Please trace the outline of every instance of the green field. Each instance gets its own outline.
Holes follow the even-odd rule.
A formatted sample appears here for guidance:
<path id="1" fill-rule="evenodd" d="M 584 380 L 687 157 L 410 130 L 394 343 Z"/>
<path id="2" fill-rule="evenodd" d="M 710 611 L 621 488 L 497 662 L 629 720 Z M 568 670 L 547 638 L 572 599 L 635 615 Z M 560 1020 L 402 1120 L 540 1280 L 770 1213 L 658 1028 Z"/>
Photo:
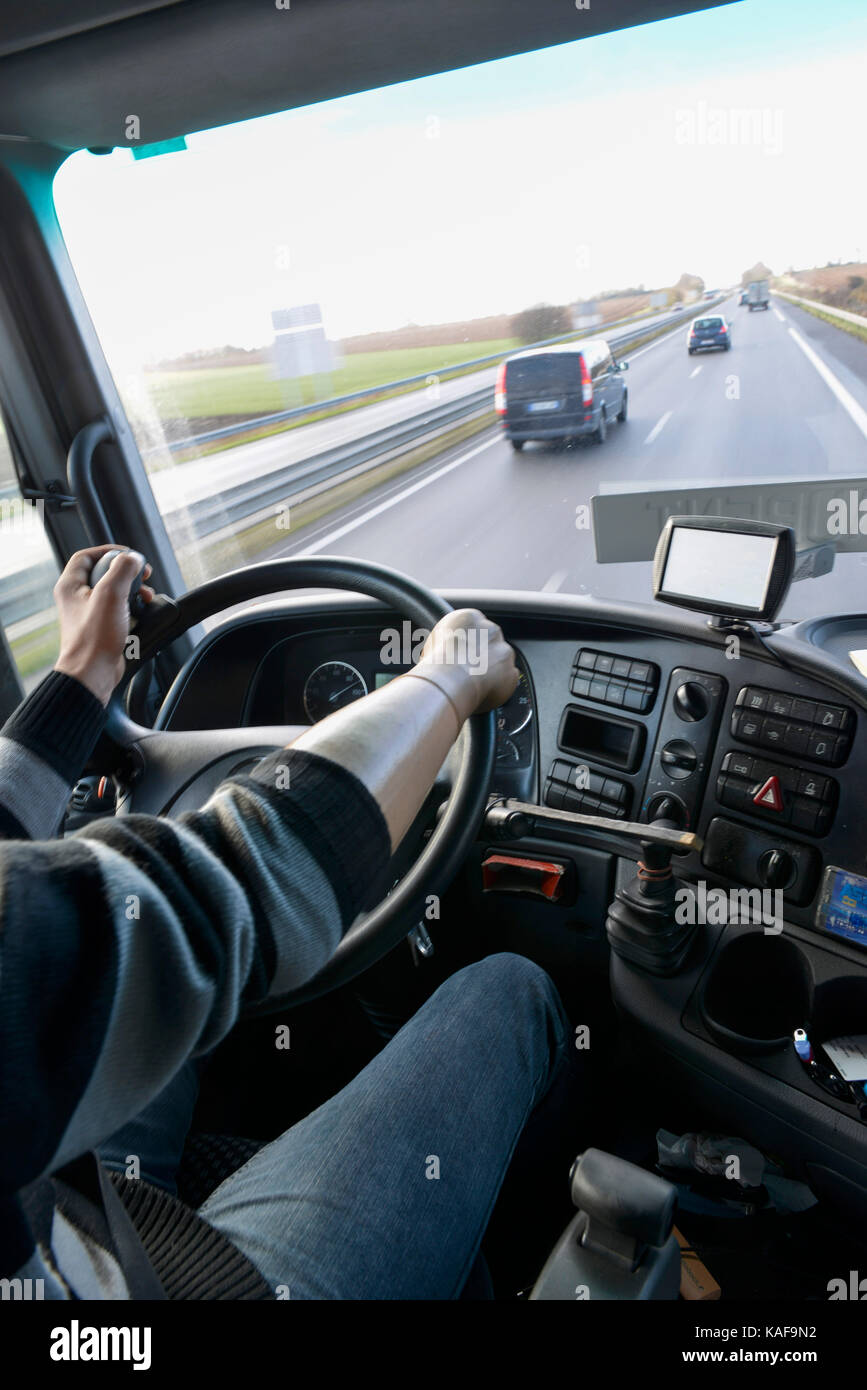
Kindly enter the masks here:
<path id="1" fill-rule="evenodd" d="M 272 380 L 270 364 L 147 373 L 149 393 L 162 420 L 197 420 L 234 415 L 249 418 L 356 392 L 414 375 L 439 372 L 468 359 L 508 352 L 518 345 L 516 340 L 510 339 L 432 347 L 353 354 L 331 375 L 317 379 L 310 377 L 297 381 Z"/>

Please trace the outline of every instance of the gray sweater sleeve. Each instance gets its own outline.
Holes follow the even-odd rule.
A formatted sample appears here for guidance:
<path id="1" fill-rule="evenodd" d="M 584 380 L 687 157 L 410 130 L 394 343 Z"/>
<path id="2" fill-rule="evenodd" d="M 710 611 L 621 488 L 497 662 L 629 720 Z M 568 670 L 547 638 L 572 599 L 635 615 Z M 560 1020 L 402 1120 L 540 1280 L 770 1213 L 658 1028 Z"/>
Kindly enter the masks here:
<path id="1" fill-rule="evenodd" d="M 325 964 L 346 928 L 362 908 L 373 879 L 388 863 L 390 836 L 378 805 L 358 778 L 320 756 L 288 749 L 270 756 L 251 774 L 224 782 L 202 809 L 172 821 L 137 815 L 109 819 L 50 843 L 0 842 L 0 1131 L 0 1195 L 11 1192 L 103 1141 L 161 1092 L 187 1059 L 211 1050 L 232 1028 L 241 1006 L 300 985 Z"/>

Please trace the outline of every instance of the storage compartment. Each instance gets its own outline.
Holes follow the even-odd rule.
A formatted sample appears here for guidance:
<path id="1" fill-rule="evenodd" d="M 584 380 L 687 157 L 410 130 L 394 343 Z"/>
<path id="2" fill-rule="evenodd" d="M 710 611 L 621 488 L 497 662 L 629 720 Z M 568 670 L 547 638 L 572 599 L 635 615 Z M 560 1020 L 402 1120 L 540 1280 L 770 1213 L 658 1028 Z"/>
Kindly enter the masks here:
<path id="1" fill-rule="evenodd" d="M 644 727 L 625 720 L 599 715 L 574 706 L 569 706 L 564 711 L 558 736 L 559 746 L 565 751 L 627 771 L 632 771 L 638 766 L 643 752 L 645 735 Z"/>
<path id="2" fill-rule="evenodd" d="M 807 958 L 800 948 L 782 937 L 752 932 L 732 940 L 722 948 L 709 974 L 700 999 L 701 1016 L 711 1033 L 730 1051 L 751 1053 L 768 1052 L 790 1045 L 794 1028 L 807 1026 L 811 1011 L 812 977 Z"/>

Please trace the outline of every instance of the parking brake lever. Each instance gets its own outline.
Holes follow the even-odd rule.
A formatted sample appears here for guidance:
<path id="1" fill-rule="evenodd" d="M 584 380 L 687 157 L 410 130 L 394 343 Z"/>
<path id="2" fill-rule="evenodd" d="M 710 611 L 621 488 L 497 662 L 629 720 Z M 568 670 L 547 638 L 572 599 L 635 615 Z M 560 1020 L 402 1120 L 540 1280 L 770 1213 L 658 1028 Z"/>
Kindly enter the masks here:
<path id="1" fill-rule="evenodd" d="M 665 821 L 642 823 L 551 808 L 504 797 L 493 797 L 489 803 L 482 825 L 482 835 L 501 840 L 524 838 L 548 827 L 560 829 L 597 830 L 639 841 L 642 847 L 667 846 L 671 853 L 701 852 L 704 841 L 693 832 L 684 831 Z"/>
<path id="2" fill-rule="evenodd" d="M 606 931 L 612 951 L 632 965 L 660 977 L 676 974 L 686 960 L 695 931 L 695 922 L 678 920 L 676 909 L 679 884 L 672 874 L 671 858 L 674 853 L 700 852 L 703 847 L 702 837 L 679 828 L 673 821 L 659 819 L 649 823 L 627 822 L 612 818 L 564 811 L 496 796 L 489 804 L 482 825 L 482 834 L 497 839 L 521 839 L 547 827 L 579 831 L 594 830 L 640 842 L 641 854 L 634 879 L 617 889 L 606 919 Z"/>

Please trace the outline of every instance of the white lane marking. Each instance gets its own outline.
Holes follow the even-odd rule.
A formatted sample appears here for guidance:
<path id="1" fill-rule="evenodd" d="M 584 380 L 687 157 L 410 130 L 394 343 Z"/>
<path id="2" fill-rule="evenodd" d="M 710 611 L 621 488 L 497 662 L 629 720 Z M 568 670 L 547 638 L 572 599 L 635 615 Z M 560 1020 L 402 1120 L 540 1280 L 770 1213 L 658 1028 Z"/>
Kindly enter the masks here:
<path id="1" fill-rule="evenodd" d="M 302 555 L 312 554 L 335 542 L 358 527 L 364 524 L 463 464 L 487 448 L 500 441 L 502 435 L 498 433 L 492 438 L 477 446 L 453 461 L 406 488 L 393 497 L 371 508 L 352 520 L 330 532 L 297 554 Z"/>
<path id="2" fill-rule="evenodd" d="M 673 412 L 668 411 L 659 419 L 644 441 L 645 444 L 650 444 L 656 439 L 670 418 Z"/>
<path id="3" fill-rule="evenodd" d="M 699 374 L 702 369 L 701 365 L 697 365 L 690 374 L 690 379 L 692 379 Z"/>
<path id="4" fill-rule="evenodd" d="M 788 332 L 812 364 L 820 376 L 849 415 L 862 434 L 867 438 L 867 413 L 796 329 L 790 326 Z"/>
<path id="5" fill-rule="evenodd" d="M 678 325 L 670 331 L 663 334 L 652 342 L 633 353 L 624 350 L 623 360 L 634 361 L 648 351 L 674 338 L 681 329 L 682 325 Z"/>
<path id="6" fill-rule="evenodd" d="M 568 575 L 568 570 L 559 570 L 552 573 L 546 582 L 542 585 L 542 592 L 555 592 L 559 590 Z"/>
<path id="7" fill-rule="evenodd" d="M 772 305 L 772 310 L 775 315 L 780 322 L 786 322 L 784 315 L 775 307 L 777 306 Z"/>

